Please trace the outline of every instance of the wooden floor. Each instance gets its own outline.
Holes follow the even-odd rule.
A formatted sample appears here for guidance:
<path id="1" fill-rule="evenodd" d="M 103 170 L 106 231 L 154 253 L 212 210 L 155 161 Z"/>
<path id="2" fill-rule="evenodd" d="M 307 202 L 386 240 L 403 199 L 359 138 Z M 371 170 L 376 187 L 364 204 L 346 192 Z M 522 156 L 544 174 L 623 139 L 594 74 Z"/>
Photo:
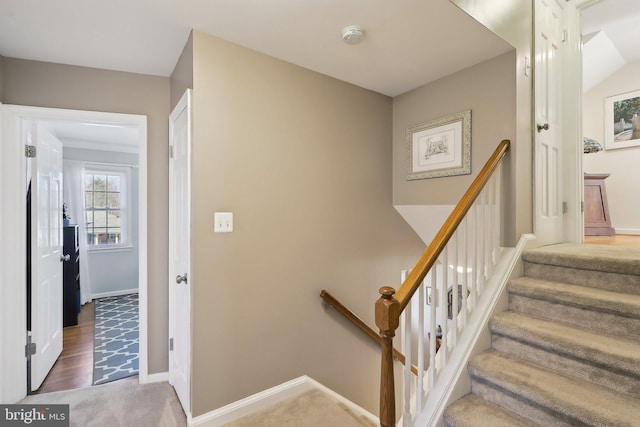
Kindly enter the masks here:
<path id="1" fill-rule="evenodd" d="M 599 244 L 619 246 L 627 246 L 640 247 L 640 235 L 629 235 L 620 234 L 612 236 L 585 236 L 584 243 L 589 244 Z"/>
<path id="2" fill-rule="evenodd" d="M 83 305 L 78 320 L 78 325 L 63 328 L 63 351 L 39 389 L 34 394 L 88 387 L 92 385 L 93 359 L 94 315 L 94 302 Z"/>

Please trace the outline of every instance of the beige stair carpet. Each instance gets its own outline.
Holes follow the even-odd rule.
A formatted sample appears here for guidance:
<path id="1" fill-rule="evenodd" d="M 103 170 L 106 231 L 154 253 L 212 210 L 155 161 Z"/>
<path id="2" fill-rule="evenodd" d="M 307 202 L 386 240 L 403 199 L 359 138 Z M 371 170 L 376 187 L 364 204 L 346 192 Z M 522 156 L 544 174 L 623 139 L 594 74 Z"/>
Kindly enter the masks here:
<path id="1" fill-rule="evenodd" d="M 509 311 L 494 315 L 489 325 L 492 336 L 492 348 L 473 357 L 467 365 L 472 380 L 471 393 L 448 406 L 443 420 L 448 427 L 529 425 L 564 426 L 640 427 L 640 248 L 626 248 L 597 245 L 562 244 L 526 251 L 523 255 L 525 277 L 517 278 L 508 284 Z"/>

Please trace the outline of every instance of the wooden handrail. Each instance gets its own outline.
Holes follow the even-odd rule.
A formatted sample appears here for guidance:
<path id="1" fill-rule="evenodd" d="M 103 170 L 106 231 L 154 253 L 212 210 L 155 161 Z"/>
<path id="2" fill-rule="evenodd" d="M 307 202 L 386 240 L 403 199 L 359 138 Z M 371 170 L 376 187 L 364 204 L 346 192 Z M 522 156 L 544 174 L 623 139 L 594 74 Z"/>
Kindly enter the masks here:
<path id="1" fill-rule="evenodd" d="M 375 303 L 375 318 L 376 324 L 380 329 L 380 334 L 382 341 L 381 385 L 380 392 L 380 423 L 382 427 L 391 427 L 396 425 L 395 406 L 395 391 L 392 353 L 394 332 L 399 325 L 399 317 L 433 266 L 455 232 L 509 149 L 510 145 L 510 140 L 502 140 L 485 165 L 464 194 L 434 238 L 398 290 L 387 286 L 380 288 L 381 297 Z"/>
<path id="2" fill-rule="evenodd" d="M 485 165 L 455 207 L 436 235 L 394 296 L 400 305 L 400 313 L 404 310 L 429 271 L 436 261 L 463 219 L 490 178 L 504 156 L 508 152 L 510 145 L 510 140 L 502 140 Z"/>
<path id="3" fill-rule="evenodd" d="M 380 335 L 377 333 L 356 315 L 347 308 L 327 291 L 322 289 L 320 296 L 326 303 L 350 321 L 368 336 L 382 346 L 383 341 Z M 406 357 L 401 352 L 394 348 L 393 351 L 393 356 L 404 365 L 405 363 Z M 411 371 L 417 376 L 418 371 L 416 366 L 412 364 Z"/>

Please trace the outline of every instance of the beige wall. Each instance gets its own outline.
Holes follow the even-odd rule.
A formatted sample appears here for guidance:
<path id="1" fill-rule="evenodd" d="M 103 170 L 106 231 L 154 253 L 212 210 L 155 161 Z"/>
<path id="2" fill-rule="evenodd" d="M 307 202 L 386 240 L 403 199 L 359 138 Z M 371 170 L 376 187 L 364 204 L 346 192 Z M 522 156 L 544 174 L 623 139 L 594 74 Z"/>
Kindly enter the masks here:
<path id="1" fill-rule="evenodd" d="M 167 345 L 168 326 L 167 273 L 168 187 L 168 148 L 169 78 L 128 73 L 9 58 L 4 58 L 3 95 L 6 104 L 111 112 L 146 115 L 148 130 L 148 224 L 148 337 L 149 373 L 167 372 L 168 367 Z"/>
<path id="2" fill-rule="evenodd" d="M 515 140 L 515 115 L 516 87 L 514 70 L 516 61 L 516 55 L 514 50 L 416 89 L 393 99 L 393 199 L 395 205 L 455 205 L 464 193 L 501 140 L 506 139 Z M 466 175 L 431 179 L 407 180 L 407 136 L 406 132 L 408 127 L 466 110 L 472 110 L 472 166 L 471 175 Z M 509 204 L 508 233 L 507 240 L 514 241 L 514 206 Z M 508 155 L 506 163 L 513 163 L 514 157 Z M 509 172 L 509 167 L 504 167 L 505 174 Z"/>
<path id="3" fill-rule="evenodd" d="M 525 233 L 533 232 L 533 169 L 532 130 L 533 74 L 531 68 L 525 75 L 526 61 L 534 62 L 531 54 L 533 29 L 532 6 L 533 2 L 527 1 L 497 2 L 493 0 L 449 0 L 516 48 L 516 61 L 514 72 L 516 83 L 516 102 L 515 106 L 516 120 L 516 129 L 515 140 L 511 150 L 513 174 L 512 185 L 509 197 L 515 207 L 515 234 L 516 238 Z"/>
<path id="4" fill-rule="evenodd" d="M 299 376 L 307 374 L 377 414 L 380 354 L 378 346 L 322 305 L 318 294 L 325 287 L 373 327 L 374 304 L 379 286 L 387 284 L 398 286 L 400 270 L 412 265 L 425 247 L 392 207 L 391 146 L 391 99 L 198 32 L 194 32 L 194 128 L 192 186 L 193 382 L 193 416 L 198 415 Z M 234 233 L 213 234 L 213 215 L 217 210 L 234 212 Z"/>
<path id="5" fill-rule="evenodd" d="M 170 92 L 171 96 L 170 105 L 171 111 L 179 101 L 186 90 L 193 87 L 193 33 L 191 33 L 172 73 L 170 77 Z"/>
<path id="6" fill-rule="evenodd" d="M 627 233 L 632 232 L 640 234 L 640 198 L 637 186 L 640 181 L 640 147 L 609 150 L 583 155 L 583 168 L 586 173 L 610 173 L 611 175 L 605 182 L 612 225 L 618 232 Z M 583 95 L 583 134 L 600 142 L 604 148 L 605 142 L 604 120 L 605 115 L 604 106 L 606 97 L 620 94 L 640 89 L 640 61 L 627 65 L 588 92 Z"/>

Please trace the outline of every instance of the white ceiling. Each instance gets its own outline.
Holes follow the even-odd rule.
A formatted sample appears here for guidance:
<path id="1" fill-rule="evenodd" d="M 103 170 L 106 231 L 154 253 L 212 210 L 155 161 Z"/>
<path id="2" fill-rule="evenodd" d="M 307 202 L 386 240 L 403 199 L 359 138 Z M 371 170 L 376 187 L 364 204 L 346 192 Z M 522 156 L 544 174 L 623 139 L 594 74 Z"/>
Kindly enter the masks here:
<path id="1" fill-rule="evenodd" d="M 287 61 L 390 96 L 394 96 L 508 51 L 510 46 L 446 0 L 102 0 L 0 0 L 0 55 L 12 57 L 164 76 L 170 75 L 192 28 L 205 32 Z M 348 25 L 362 25 L 365 30 L 365 39 L 359 45 L 346 45 L 341 38 L 341 29 Z"/>
<path id="2" fill-rule="evenodd" d="M 47 127 L 50 132 L 60 140 L 65 148 L 76 148 L 106 151 L 113 151 L 129 153 L 139 153 L 139 131 L 137 127 L 124 125 L 117 123 L 78 122 L 59 120 L 39 122 Z"/>
<path id="3" fill-rule="evenodd" d="M 583 40 L 583 90 L 586 92 L 627 64 L 640 60 L 640 0 L 604 0 L 584 10 L 581 17 Z"/>
<path id="4" fill-rule="evenodd" d="M 192 28 L 205 32 L 287 61 L 390 96 L 395 96 L 505 52 L 511 47 L 446 0 L 108 0 L 0 0 L 0 55 L 12 57 L 164 76 L 170 75 Z M 602 31 L 611 42 L 593 43 L 603 45 L 612 44 L 627 63 L 640 60 L 640 0 L 604 0 L 582 12 L 583 34 Z M 114 128 L 72 128 L 66 124 L 59 131 L 67 141 L 93 138 L 98 143 L 112 137 L 122 141 L 126 135 Z M 365 27 L 365 39 L 359 45 L 346 45 L 341 41 L 340 30 L 345 26 L 355 24 Z M 595 70 L 596 66 L 608 63 L 596 51 L 592 73 L 600 76 L 613 71 Z"/>

